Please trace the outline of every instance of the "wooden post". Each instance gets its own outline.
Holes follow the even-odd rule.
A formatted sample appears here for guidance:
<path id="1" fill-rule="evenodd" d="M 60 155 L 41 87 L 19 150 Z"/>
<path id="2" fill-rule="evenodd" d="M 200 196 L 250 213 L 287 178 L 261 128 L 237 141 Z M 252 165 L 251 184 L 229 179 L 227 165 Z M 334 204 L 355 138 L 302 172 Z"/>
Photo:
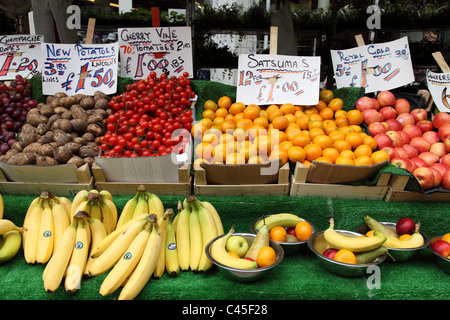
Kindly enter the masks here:
<path id="1" fill-rule="evenodd" d="M 151 8 L 152 18 L 152 26 L 155 27 L 160 27 L 160 20 L 159 11 L 159 7 L 153 7 Z"/>
<path id="2" fill-rule="evenodd" d="M 435 52 L 432 54 L 434 58 L 443 72 L 446 73 L 450 73 L 450 68 L 444 58 L 441 52 Z"/>
<path id="3" fill-rule="evenodd" d="M 270 31 L 270 43 L 269 54 L 272 55 L 277 55 L 277 51 L 278 35 L 278 27 L 276 26 L 271 26 Z M 275 83 L 278 77 L 279 76 L 274 76 L 269 78 L 269 84 L 271 84 Z"/>
<path id="4" fill-rule="evenodd" d="M 357 43 L 357 44 L 360 48 L 360 46 L 365 46 L 365 43 L 363 38 L 361 34 L 357 34 L 359 35 L 355 35 L 355 39 Z M 366 69 L 368 74 L 372 74 L 374 73 L 374 69 L 372 68 L 368 68 Z"/>
<path id="5" fill-rule="evenodd" d="M 95 18 L 89 18 L 88 23 L 86 34 L 86 39 L 85 43 L 88 44 L 92 44 L 93 42 L 94 33 L 96 20 Z"/>

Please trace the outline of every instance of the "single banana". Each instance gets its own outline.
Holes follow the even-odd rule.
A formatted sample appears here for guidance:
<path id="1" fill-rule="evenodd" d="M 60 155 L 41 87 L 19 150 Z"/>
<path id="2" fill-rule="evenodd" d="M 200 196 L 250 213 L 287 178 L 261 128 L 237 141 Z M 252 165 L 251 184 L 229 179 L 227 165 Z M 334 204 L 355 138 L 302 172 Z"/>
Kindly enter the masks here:
<path id="1" fill-rule="evenodd" d="M 148 213 L 150 214 L 148 206 L 148 202 L 147 197 L 145 194 L 141 193 L 138 200 L 136 207 L 134 211 L 133 216 L 134 217 L 143 213 Z"/>
<path id="2" fill-rule="evenodd" d="M 280 213 L 276 214 L 265 216 L 265 218 L 260 220 L 255 223 L 255 229 L 256 231 L 265 223 L 270 231 L 273 227 L 277 226 L 281 226 L 285 228 L 291 227 L 295 227 L 298 222 L 302 221 L 302 219 L 298 216 L 294 214 L 290 213 Z"/>
<path id="3" fill-rule="evenodd" d="M 325 230 L 323 234 L 325 239 L 332 248 L 339 249 L 345 249 L 349 250 L 353 252 L 361 252 L 373 250 L 381 246 L 386 240 L 386 236 L 376 231 L 373 236 L 367 237 L 355 237 L 347 236 L 334 230 L 334 220 L 335 219 L 331 218 L 329 228 Z"/>
<path id="4" fill-rule="evenodd" d="M 22 236 L 20 232 L 16 230 L 11 230 L 0 235 L 0 238 L 2 238 L 2 243 L 0 246 L 0 264 L 11 260 L 17 254 L 21 247 L 22 240 Z"/>
<path id="5" fill-rule="evenodd" d="M 107 236 L 107 232 L 105 227 L 103 223 L 99 219 L 93 218 L 89 218 L 88 220 L 91 232 L 91 240 L 90 253 L 91 253 L 94 247 L 95 248 Z M 91 255 L 92 254 L 89 254 L 85 269 L 84 274 L 85 277 L 89 277 L 89 273 L 90 267 L 94 259 Z"/>
<path id="6" fill-rule="evenodd" d="M 105 251 L 95 258 L 90 267 L 89 272 L 90 276 L 95 276 L 103 273 L 110 269 L 120 258 L 125 252 L 135 238 L 139 232 L 143 230 L 148 221 L 147 219 L 143 220 L 139 220 L 131 224 L 115 238 L 113 242 L 107 247 Z"/>
<path id="7" fill-rule="evenodd" d="M 52 207 L 52 213 L 54 222 L 54 238 L 53 253 L 55 252 L 63 235 L 65 230 L 67 229 L 70 224 L 70 220 L 66 210 L 63 205 L 56 200 L 50 198 L 50 203 Z"/>
<path id="8" fill-rule="evenodd" d="M 134 197 L 127 201 L 118 218 L 117 225 L 116 227 L 119 228 L 123 225 L 128 221 L 132 219 L 139 197 L 139 192 L 137 192 Z"/>
<path id="9" fill-rule="evenodd" d="M 383 246 L 394 249 L 405 249 L 416 248 L 421 246 L 424 245 L 424 239 L 422 235 L 419 231 L 420 227 L 420 222 L 416 225 L 416 229 L 414 233 L 406 240 L 402 240 L 393 237 L 387 236 L 387 240 L 383 243 Z"/>
<path id="10" fill-rule="evenodd" d="M 178 257 L 181 270 L 185 271 L 189 269 L 190 251 L 190 226 L 189 228 L 190 221 L 190 217 L 191 211 L 187 208 L 183 208 L 183 210 L 173 219 L 177 219 L 176 235 L 177 249 Z"/>
<path id="11" fill-rule="evenodd" d="M 197 271 L 199 265 L 203 247 L 201 226 L 200 228 L 199 214 L 197 208 L 191 204 L 191 209 L 189 225 L 190 241 L 190 255 L 189 266 L 192 271 Z"/>
<path id="12" fill-rule="evenodd" d="M 142 290 L 148 282 L 154 272 L 159 256 L 160 251 L 163 245 L 163 239 L 160 234 L 156 219 L 153 219 L 153 225 L 151 233 L 140 260 L 133 272 L 131 274 L 121 290 L 118 300 L 133 300 Z"/>
<path id="13" fill-rule="evenodd" d="M 144 228 L 133 240 L 130 245 L 122 256 L 114 266 L 103 281 L 101 286 L 99 292 L 102 296 L 106 296 L 112 293 L 118 289 L 129 276 L 135 268 L 139 261 L 145 248 L 145 246 L 148 241 L 152 229 L 152 225 L 149 221 Z"/>
<path id="14" fill-rule="evenodd" d="M 44 208 L 40 225 L 39 234 L 36 253 L 36 263 L 43 264 L 47 262 L 50 258 L 53 252 L 54 238 L 54 223 L 52 210 L 50 206 L 49 199 L 45 199 L 43 204 Z"/>
<path id="15" fill-rule="evenodd" d="M 77 192 L 72 201 L 70 215 L 71 220 L 75 214 L 77 209 L 80 204 L 88 199 L 89 190 L 81 190 Z"/>
<path id="16" fill-rule="evenodd" d="M 103 223 L 107 231 L 107 234 L 111 233 L 116 228 L 118 217 L 117 207 L 116 206 L 114 202 L 108 198 L 103 198 L 100 203 L 102 215 L 101 220 Z"/>
<path id="17" fill-rule="evenodd" d="M 112 201 L 113 201 L 113 197 L 111 193 L 107 190 L 102 190 L 98 193 L 101 195 L 102 199 L 108 199 Z"/>
<path id="18" fill-rule="evenodd" d="M 0 193 L 0 219 L 3 219 L 4 211 L 4 201 L 2 196 Z"/>
<path id="19" fill-rule="evenodd" d="M 62 196 L 54 196 L 54 199 L 65 208 L 67 215 L 69 218 L 70 221 L 70 214 L 72 203 L 69 198 Z"/>
<path id="20" fill-rule="evenodd" d="M 256 269 L 257 265 L 256 261 L 252 261 L 247 259 L 243 259 L 232 256 L 227 252 L 226 247 L 226 243 L 228 239 L 233 235 L 234 231 L 234 227 L 232 226 L 228 233 L 223 235 L 219 238 L 211 245 L 210 250 L 211 257 L 220 263 L 226 266 L 239 269 Z"/>
<path id="21" fill-rule="evenodd" d="M 355 254 L 357 260 L 357 264 L 367 264 L 372 262 L 377 258 L 389 252 L 388 251 L 388 250 L 384 245 L 372 250 L 364 252 L 360 252 Z"/>
<path id="22" fill-rule="evenodd" d="M 371 230 L 375 230 L 380 232 L 387 236 L 391 237 L 398 238 L 398 236 L 397 232 L 393 229 L 386 226 L 385 226 L 374 219 L 367 215 L 364 215 L 364 220 L 367 225 Z"/>
<path id="23" fill-rule="evenodd" d="M 43 200 L 41 197 L 37 197 L 37 202 L 33 201 L 32 203 L 33 207 L 28 210 L 25 217 L 24 222 L 24 226 L 25 230 L 23 235 L 23 247 L 24 255 L 25 259 L 28 264 L 36 264 L 36 255 L 40 228 L 42 216 L 44 209 L 43 204 Z"/>
<path id="24" fill-rule="evenodd" d="M 258 230 L 256 235 L 255 238 L 245 254 L 244 257 L 254 259 L 252 260 L 257 261 L 257 257 L 259 252 L 262 247 L 268 246 L 270 242 L 270 238 L 268 226 L 264 223 Z"/>
<path id="25" fill-rule="evenodd" d="M 81 286 L 81 281 L 83 277 L 89 253 L 90 247 L 91 233 L 89 223 L 86 216 L 79 218 L 76 233 L 75 242 L 69 264 L 68 263 L 66 274 L 64 286 L 67 293 L 72 294 L 78 290 Z"/>
<path id="26" fill-rule="evenodd" d="M 163 216 L 160 218 L 157 217 L 158 225 L 161 235 L 161 236 L 164 240 L 166 237 L 168 225 L 169 221 L 173 215 L 174 214 L 173 209 L 170 208 L 165 211 Z M 165 250 L 160 250 L 160 253 L 156 267 L 154 271 L 153 276 L 156 278 L 160 278 L 163 276 L 165 269 L 165 261 L 166 259 Z"/>
<path id="27" fill-rule="evenodd" d="M 151 213 L 155 213 L 156 214 L 158 218 L 162 218 L 164 215 L 165 211 L 164 206 L 160 198 L 154 194 L 147 191 L 145 193 L 147 197 L 148 205 L 148 211 L 151 215 Z"/>
<path id="28" fill-rule="evenodd" d="M 60 243 L 57 249 L 47 264 L 44 270 L 43 275 L 44 288 L 46 292 L 51 293 L 57 290 L 62 281 L 66 272 L 67 267 L 70 261 L 75 244 L 77 227 L 78 223 L 78 219 L 73 219 L 71 223 L 64 233 Z"/>
<path id="29" fill-rule="evenodd" d="M 180 265 L 179 265 L 177 248 L 175 232 L 172 225 L 173 217 L 169 219 L 168 224 L 165 241 L 165 245 L 163 250 L 165 251 L 165 261 L 166 269 L 167 273 L 171 276 L 177 276 L 180 270 Z"/>
<path id="30" fill-rule="evenodd" d="M 0 219 L 0 235 L 8 232 L 12 230 L 18 231 L 21 233 L 25 230 L 23 229 L 25 228 L 16 226 L 11 220 L 5 219 Z"/>
<path id="31" fill-rule="evenodd" d="M 204 201 L 200 201 L 201 205 L 207 209 L 209 210 L 215 221 L 216 226 L 218 235 L 220 235 L 224 234 L 224 230 L 222 221 L 219 214 L 215 208 L 210 202 Z"/>
<path id="32" fill-rule="evenodd" d="M 97 219 L 102 220 L 102 211 L 100 203 L 98 200 L 87 200 L 87 205 L 89 205 L 89 213 L 88 211 L 89 216 Z M 79 209 L 80 210 L 81 210 L 80 206 Z M 85 203 L 84 201 L 83 203 Z"/>

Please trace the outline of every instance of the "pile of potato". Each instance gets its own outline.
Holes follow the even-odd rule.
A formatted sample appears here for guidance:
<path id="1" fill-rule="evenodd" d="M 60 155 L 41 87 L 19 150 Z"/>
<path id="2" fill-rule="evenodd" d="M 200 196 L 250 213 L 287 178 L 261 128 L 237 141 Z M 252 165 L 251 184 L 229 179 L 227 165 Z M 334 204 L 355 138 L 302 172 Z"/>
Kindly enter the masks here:
<path id="1" fill-rule="evenodd" d="M 78 94 L 71 96 L 61 92 L 47 98 L 45 103 L 39 103 L 37 107 L 32 109 L 28 112 L 26 122 L 18 135 L 18 140 L 5 155 L 1 156 L 0 160 L 11 165 L 32 165 L 45 166 L 74 163 L 78 167 L 88 163 L 90 167 L 98 153 L 98 138 L 106 133 L 106 125 L 105 120 L 111 113 L 109 106 L 109 97 L 98 90 L 93 96 L 87 96 L 83 94 Z"/>

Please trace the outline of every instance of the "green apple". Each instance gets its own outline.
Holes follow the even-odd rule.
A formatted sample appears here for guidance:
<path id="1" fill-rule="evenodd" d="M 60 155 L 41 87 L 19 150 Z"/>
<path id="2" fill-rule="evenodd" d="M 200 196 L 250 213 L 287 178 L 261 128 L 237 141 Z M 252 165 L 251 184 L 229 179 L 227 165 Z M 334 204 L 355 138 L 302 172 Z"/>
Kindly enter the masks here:
<path id="1" fill-rule="evenodd" d="M 235 235 L 236 236 L 232 236 L 227 240 L 226 245 L 226 249 L 228 252 L 232 252 L 236 254 L 240 257 L 242 258 L 244 256 L 248 249 L 248 243 L 245 238 L 241 236 Z"/>

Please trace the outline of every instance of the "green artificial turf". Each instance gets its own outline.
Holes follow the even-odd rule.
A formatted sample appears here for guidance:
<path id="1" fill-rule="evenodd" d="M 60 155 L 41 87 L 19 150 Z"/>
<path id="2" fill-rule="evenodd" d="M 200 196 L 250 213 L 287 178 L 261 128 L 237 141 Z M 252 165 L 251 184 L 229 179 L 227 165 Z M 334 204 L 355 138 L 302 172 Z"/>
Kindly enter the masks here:
<path id="1" fill-rule="evenodd" d="M 308 249 L 302 252 L 285 258 L 265 279 L 252 283 L 238 283 L 223 277 L 216 267 L 205 273 L 181 272 L 177 277 L 171 277 L 166 274 L 160 279 L 151 279 L 136 300 L 449 300 L 450 276 L 436 266 L 428 249 L 424 249 L 412 261 L 401 263 L 384 262 L 381 266 L 380 288 L 370 288 L 367 284 L 370 275 L 354 278 L 346 278 L 330 273 Z M 219 212 L 226 231 L 233 225 L 237 232 L 250 232 L 250 222 L 263 214 L 271 214 L 283 212 L 292 212 L 312 222 L 319 231 L 327 228 L 330 217 L 334 217 L 337 229 L 354 230 L 363 223 L 363 215 L 368 214 L 380 221 L 396 221 L 403 217 L 408 216 L 421 223 L 422 231 L 431 237 L 443 234 L 450 231 L 450 204 L 440 203 L 415 203 L 387 202 L 374 200 L 333 199 L 318 197 L 301 198 L 289 197 L 198 197 L 202 200 L 210 201 Z M 26 264 L 21 250 L 14 259 L 0 266 L 0 300 L 99 300 L 108 301 L 117 299 L 120 289 L 106 298 L 97 293 L 106 274 L 83 280 L 80 290 L 69 296 L 62 286 L 52 294 L 45 293 L 41 277 L 44 266 Z M 34 197 L 26 195 L 4 195 L 5 209 L 4 218 L 11 219 L 18 225 L 22 225 L 25 212 Z M 165 206 L 176 209 L 177 201 L 185 198 L 177 196 L 160 196 Z M 117 195 L 114 199 L 119 212 L 130 197 Z"/>

